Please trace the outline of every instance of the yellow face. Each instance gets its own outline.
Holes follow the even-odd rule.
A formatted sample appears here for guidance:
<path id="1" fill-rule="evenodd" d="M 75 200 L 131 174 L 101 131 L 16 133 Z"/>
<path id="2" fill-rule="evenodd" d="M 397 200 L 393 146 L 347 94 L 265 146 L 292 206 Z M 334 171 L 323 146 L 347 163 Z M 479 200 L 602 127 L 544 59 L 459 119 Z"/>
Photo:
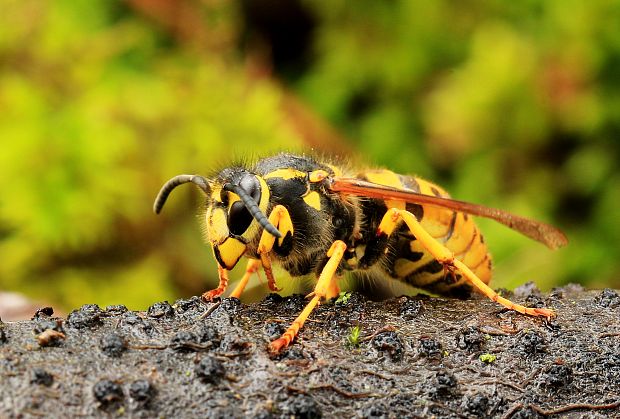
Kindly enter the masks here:
<path id="1" fill-rule="evenodd" d="M 259 233 L 260 225 L 247 209 L 239 196 L 233 192 L 224 190 L 223 185 L 217 184 L 211 187 L 211 198 L 206 214 L 207 236 L 213 248 L 214 254 L 221 267 L 231 271 L 245 253 L 247 249 L 247 244 L 253 240 Z M 268 187 L 264 179 L 259 176 L 246 174 L 239 183 L 241 188 L 254 200 L 261 212 L 265 215 L 268 205 L 270 196 Z"/>

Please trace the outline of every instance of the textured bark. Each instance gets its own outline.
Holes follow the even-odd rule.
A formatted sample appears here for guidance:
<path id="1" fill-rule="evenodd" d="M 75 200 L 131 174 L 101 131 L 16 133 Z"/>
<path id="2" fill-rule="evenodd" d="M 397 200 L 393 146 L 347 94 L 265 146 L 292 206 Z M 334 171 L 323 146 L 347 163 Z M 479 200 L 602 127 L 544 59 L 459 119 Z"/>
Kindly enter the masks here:
<path id="1" fill-rule="evenodd" d="M 0 417 L 77 417 L 81 416 L 178 417 L 434 417 L 599 417 L 620 416 L 620 298 L 615 291 L 585 291 L 572 285 L 543 296 L 531 285 L 516 290 L 514 300 L 555 309 L 559 317 L 549 322 L 508 311 L 485 299 L 459 300 L 422 297 L 403 297 L 375 303 L 354 292 L 346 301 L 327 303 L 317 309 L 293 345 L 275 359 L 267 353 L 267 343 L 279 335 L 306 303 L 302 295 L 282 298 L 273 294 L 258 304 L 244 305 L 231 298 L 217 303 L 203 303 L 196 299 L 154 304 L 147 312 L 131 312 L 120 306 L 103 309 L 89 304 L 71 313 L 64 321 L 39 311 L 32 320 L 0 325 Z M 357 342 L 351 342 L 353 326 L 362 328 Z"/>

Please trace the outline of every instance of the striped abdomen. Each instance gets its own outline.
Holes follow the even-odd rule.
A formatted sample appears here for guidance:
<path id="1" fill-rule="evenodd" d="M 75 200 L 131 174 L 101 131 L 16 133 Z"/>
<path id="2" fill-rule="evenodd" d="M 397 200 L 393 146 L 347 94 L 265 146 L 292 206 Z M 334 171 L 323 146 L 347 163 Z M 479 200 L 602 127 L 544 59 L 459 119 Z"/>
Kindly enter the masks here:
<path id="1" fill-rule="evenodd" d="M 381 208 L 381 213 L 392 207 L 407 210 L 415 215 L 424 229 L 433 237 L 448 248 L 484 282 L 488 283 L 491 278 L 491 259 L 481 234 L 471 216 L 439 207 L 427 205 L 407 204 L 397 201 L 380 201 L 374 200 L 372 212 Z M 403 224 L 390 238 L 388 253 L 382 263 L 384 271 L 393 278 L 432 292 L 447 295 L 459 295 L 468 293 L 471 287 L 460 275 L 447 272 L 439 262 L 425 250 Z M 375 170 L 362 173 L 357 177 L 371 182 L 398 188 L 409 189 L 423 194 L 449 198 L 448 193 L 437 185 L 416 177 L 399 175 L 387 170 Z M 365 211 L 365 217 L 368 222 L 368 227 L 371 232 L 384 214 L 369 214 Z"/>

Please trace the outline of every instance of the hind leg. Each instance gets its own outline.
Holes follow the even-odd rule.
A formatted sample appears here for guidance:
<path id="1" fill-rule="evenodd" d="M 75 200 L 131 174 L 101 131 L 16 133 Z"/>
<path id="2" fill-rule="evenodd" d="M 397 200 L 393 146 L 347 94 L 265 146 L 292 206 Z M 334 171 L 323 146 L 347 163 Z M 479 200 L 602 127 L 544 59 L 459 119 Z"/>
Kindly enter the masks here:
<path id="1" fill-rule="evenodd" d="M 555 316 L 555 313 L 551 310 L 543 308 L 533 308 L 527 307 L 514 303 L 498 294 L 478 277 L 473 271 L 462 262 L 454 257 L 454 254 L 430 235 L 420 224 L 414 215 L 409 211 L 392 208 L 386 212 L 379 226 L 377 234 L 389 236 L 401 220 L 405 223 L 411 232 L 428 252 L 432 254 L 435 259 L 451 270 L 458 271 L 473 286 L 489 298 L 505 307 L 519 312 L 525 314 L 535 316 L 543 316 L 549 318 Z"/>

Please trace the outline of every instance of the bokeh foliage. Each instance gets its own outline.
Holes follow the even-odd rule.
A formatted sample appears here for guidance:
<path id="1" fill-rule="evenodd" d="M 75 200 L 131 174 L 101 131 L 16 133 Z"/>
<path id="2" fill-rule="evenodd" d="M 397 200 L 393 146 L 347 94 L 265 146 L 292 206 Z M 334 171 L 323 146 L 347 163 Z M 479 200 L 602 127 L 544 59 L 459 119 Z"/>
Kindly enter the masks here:
<path id="1" fill-rule="evenodd" d="M 568 231 L 572 245 L 554 254 L 492 222 L 481 221 L 496 259 L 496 283 L 511 287 L 531 279 L 545 287 L 571 281 L 594 286 L 620 286 L 620 229 L 617 206 L 620 201 L 620 72 L 620 2 L 603 0 L 588 2 L 571 1 L 561 2 L 528 1 L 404 2 L 360 1 L 353 7 L 347 1 L 309 2 L 318 17 L 313 65 L 297 84 L 304 99 L 353 138 L 358 151 L 378 163 L 403 172 L 414 172 L 446 184 L 454 196 L 559 224 Z"/>
<path id="2" fill-rule="evenodd" d="M 532 279 L 545 288 L 573 280 L 592 286 L 619 286 L 620 226 L 617 217 L 620 198 L 619 145 L 620 125 L 620 3 L 615 1 L 518 2 L 490 1 L 449 2 L 377 1 L 205 1 L 137 0 L 125 2 L 6 0 L 0 26 L 0 289 L 17 290 L 69 307 L 89 302 L 122 303 L 138 309 L 153 301 L 199 292 L 215 282 L 215 266 L 209 250 L 203 245 L 196 216 L 198 193 L 180 190 L 159 219 L 151 213 L 152 200 L 163 180 L 180 173 L 210 173 L 236 156 L 267 154 L 275 150 L 299 148 L 314 129 L 287 105 L 294 96 L 347 138 L 337 149 L 350 148 L 359 160 L 426 177 L 441 183 L 458 198 L 499 207 L 561 225 L 572 239 L 570 247 L 554 253 L 492 222 L 480 221 L 496 260 L 496 286 L 513 286 Z M 329 152 L 334 142 L 310 141 Z"/>

